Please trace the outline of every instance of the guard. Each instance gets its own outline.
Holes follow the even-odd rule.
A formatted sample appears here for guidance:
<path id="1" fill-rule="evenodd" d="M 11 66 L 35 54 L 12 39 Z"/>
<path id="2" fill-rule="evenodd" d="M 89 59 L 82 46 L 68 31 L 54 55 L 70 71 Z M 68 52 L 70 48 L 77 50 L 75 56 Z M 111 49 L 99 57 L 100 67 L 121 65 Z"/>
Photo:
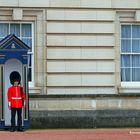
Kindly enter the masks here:
<path id="1" fill-rule="evenodd" d="M 16 127 L 18 132 L 19 131 L 23 132 L 21 131 L 23 131 L 22 124 L 22 109 L 25 105 L 26 97 L 24 92 L 23 87 L 20 86 L 20 74 L 16 71 L 12 72 L 10 75 L 10 79 L 12 86 L 8 88 L 8 106 L 11 111 L 11 126 L 10 131 L 12 132 L 16 131 L 16 129 Z M 17 128 L 16 126 L 15 120 L 16 112 L 17 114 Z"/>

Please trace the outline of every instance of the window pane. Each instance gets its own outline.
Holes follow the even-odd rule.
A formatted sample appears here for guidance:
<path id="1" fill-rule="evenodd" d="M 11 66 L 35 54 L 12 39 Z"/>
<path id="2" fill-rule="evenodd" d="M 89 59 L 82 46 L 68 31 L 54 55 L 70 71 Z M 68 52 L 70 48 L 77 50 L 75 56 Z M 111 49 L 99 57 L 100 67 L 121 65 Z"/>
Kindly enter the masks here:
<path id="1" fill-rule="evenodd" d="M 26 44 L 32 49 L 32 39 L 28 39 L 25 38 L 21 40 Z M 31 51 L 31 50 L 30 49 L 30 51 Z"/>
<path id="2" fill-rule="evenodd" d="M 131 38 L 131 26 L 129 25 L 122 25 L 121 28 L 121 38 Z"/>
<path id="3" fill-rule="evenodd" d="M 28 23 L 0 23 L 0 40 L 7 36 L 9 34 L 14 34 L 18 37 L 30 47 L 32 48 L 32 24 Z M 29 70 L 28 75 L 29 81 L 32 81 L 32 63 L 31 58 L 33 55 L 32 53 L 30 56 L 29 66 Z M 10 30 L 9 28 L 10 26 Z M 32 49 L 31 50 L 32 52 Z"/>
<path id="4" fill-rule="evenodd" d="M 125 55 L 121 56 L 121 67 L 124 67 L 122 68 L 126 67 L 130 67 L 130 55 Z"/>
<path id="5" fill-rule="evenodd" d="M 140 55 L 133 55 L 132 58 L 132 67 L 140 67 Z"/>
<path id="6" fill-rule="evenodd" d="M 2 38 L 6 37 L 9 33 L 9 24 L 7 23 L 0 23 L 0 38 Z"/>
<path id="7" fill-rule="evenodd" d="M 32 35 L 31 24 L 22 24 L 22 37 L 32 37 Z"/>
<path id="8" fill-rule="evenodd" d="M 140 53 L 140 40 L 132 40 L 132 52 L 138 53 L 139 51 Z"/>
<path id="9" fill-rule="evenodd" d="M 132 38 L 140 38 L 140 26 L 138 25 L 133 25 L 132 28 Z"/>
<path id="10" fill-rule="evenodd" d="M 139 81 L 140 83 L 140 25 L 122 25 L 121 28 L 121 80 L 124 81 Z"/>
<path id="11" fill-rule="evenodd" d="M 130 81 L 130 69 L 128 68 L 123 68 L 125 69 L 121 69 L 121 81 Z"/>
<path id="12" fill-rule="evenodd" d="M 18 37 L 20 37 L 20 24 L 10 24 L 10 34 L 14 34 Z"/>
<path id="13" fill-rule="evenodd" d="M 132 81 L 140 81 L 140 68 L 133 68 L 132 71 Z"/>
<path id="14" fill-rule="evenodd" d="M 121 51 L 122 53 L 126 53 L 131 52 L 131 41 L 129 40 L 122 40 L 121 43 Z"/>

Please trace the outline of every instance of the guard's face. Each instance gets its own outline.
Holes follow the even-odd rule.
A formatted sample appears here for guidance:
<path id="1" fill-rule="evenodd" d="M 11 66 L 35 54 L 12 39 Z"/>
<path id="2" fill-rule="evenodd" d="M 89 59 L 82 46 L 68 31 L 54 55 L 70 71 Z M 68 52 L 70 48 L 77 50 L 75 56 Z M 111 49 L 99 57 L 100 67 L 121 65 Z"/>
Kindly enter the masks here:
<path id="1" fill-rule="evenodd" d="M 14 86 L 18 86 L 19 81 L 18 83 L 18 81 L 14 81 Z"/>

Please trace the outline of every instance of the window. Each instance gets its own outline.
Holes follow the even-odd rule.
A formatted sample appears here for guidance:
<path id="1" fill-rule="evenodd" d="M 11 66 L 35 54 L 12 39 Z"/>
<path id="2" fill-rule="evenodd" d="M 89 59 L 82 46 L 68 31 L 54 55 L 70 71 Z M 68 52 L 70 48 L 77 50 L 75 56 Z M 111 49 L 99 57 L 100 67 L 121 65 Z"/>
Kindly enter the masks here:
<path id="1" fill-rule="evenodd" d="M 124 82 L 140 82 L 140 25 L 128 24 L 122 24 L 121 27 L 121 81 Z"/>
<path id="2" fill-rule="evenodd" d="M 9 34 L 14 34 L 25 43 L 30 47 L 31 47 L 29 54 L 29 61 L 28 68 L 29 72 L 28 77 L 30 87 L 33 83 L 33 32 L 32 34 L 33 30 L 32 31 L 33 26 L 32 23 L 0 23 L 0 40 L 7 36 Z"/>

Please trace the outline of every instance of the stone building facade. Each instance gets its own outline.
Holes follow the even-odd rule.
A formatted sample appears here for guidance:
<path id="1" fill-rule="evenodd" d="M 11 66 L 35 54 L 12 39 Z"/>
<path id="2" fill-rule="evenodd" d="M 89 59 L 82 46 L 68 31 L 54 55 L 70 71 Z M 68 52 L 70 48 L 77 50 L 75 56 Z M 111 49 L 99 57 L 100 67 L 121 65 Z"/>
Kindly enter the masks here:
<path id="1" fill-rule="evenodd" d="M 139 110 L 140 106 L 140 83 L 139 79 L 131 73 L 132 79 L 122 77 L 128 76 L 126 73 L 133 70 L 134 66 L 129 66 L 121 64 L 129 61 L 123 55 L 129 55 L 130 60 L 133 54 L 139 57 L 139 49 L 138 49 L 132 53 L 127 50 L 127 46 L 135 47 L 139 47 L 139 43 L 133 43 L 133 39 L 139 41 L 140 11 L 140 0 L 33 0 L 16 0 L 12 1 L 8 0 L 0 0 L 0 23 L 19 24 L 30 23 L 32 28 L 32 71 L 31 69 L 32 78 L 30 82 L 29 92 L 30 98 L 30 107 L 31 125 L 32 127 L 53 128 L 84 128 L 107 127 L 117 127 L 140 126 L 139 118 L 140 114 Z M 133 33 L 131 37 L 127 36 L 127 33 Z M 138 62 L 136 61 L 136 68 L 140 67 Z M 135 38 L 135 27 L 138 32 Z"/>

